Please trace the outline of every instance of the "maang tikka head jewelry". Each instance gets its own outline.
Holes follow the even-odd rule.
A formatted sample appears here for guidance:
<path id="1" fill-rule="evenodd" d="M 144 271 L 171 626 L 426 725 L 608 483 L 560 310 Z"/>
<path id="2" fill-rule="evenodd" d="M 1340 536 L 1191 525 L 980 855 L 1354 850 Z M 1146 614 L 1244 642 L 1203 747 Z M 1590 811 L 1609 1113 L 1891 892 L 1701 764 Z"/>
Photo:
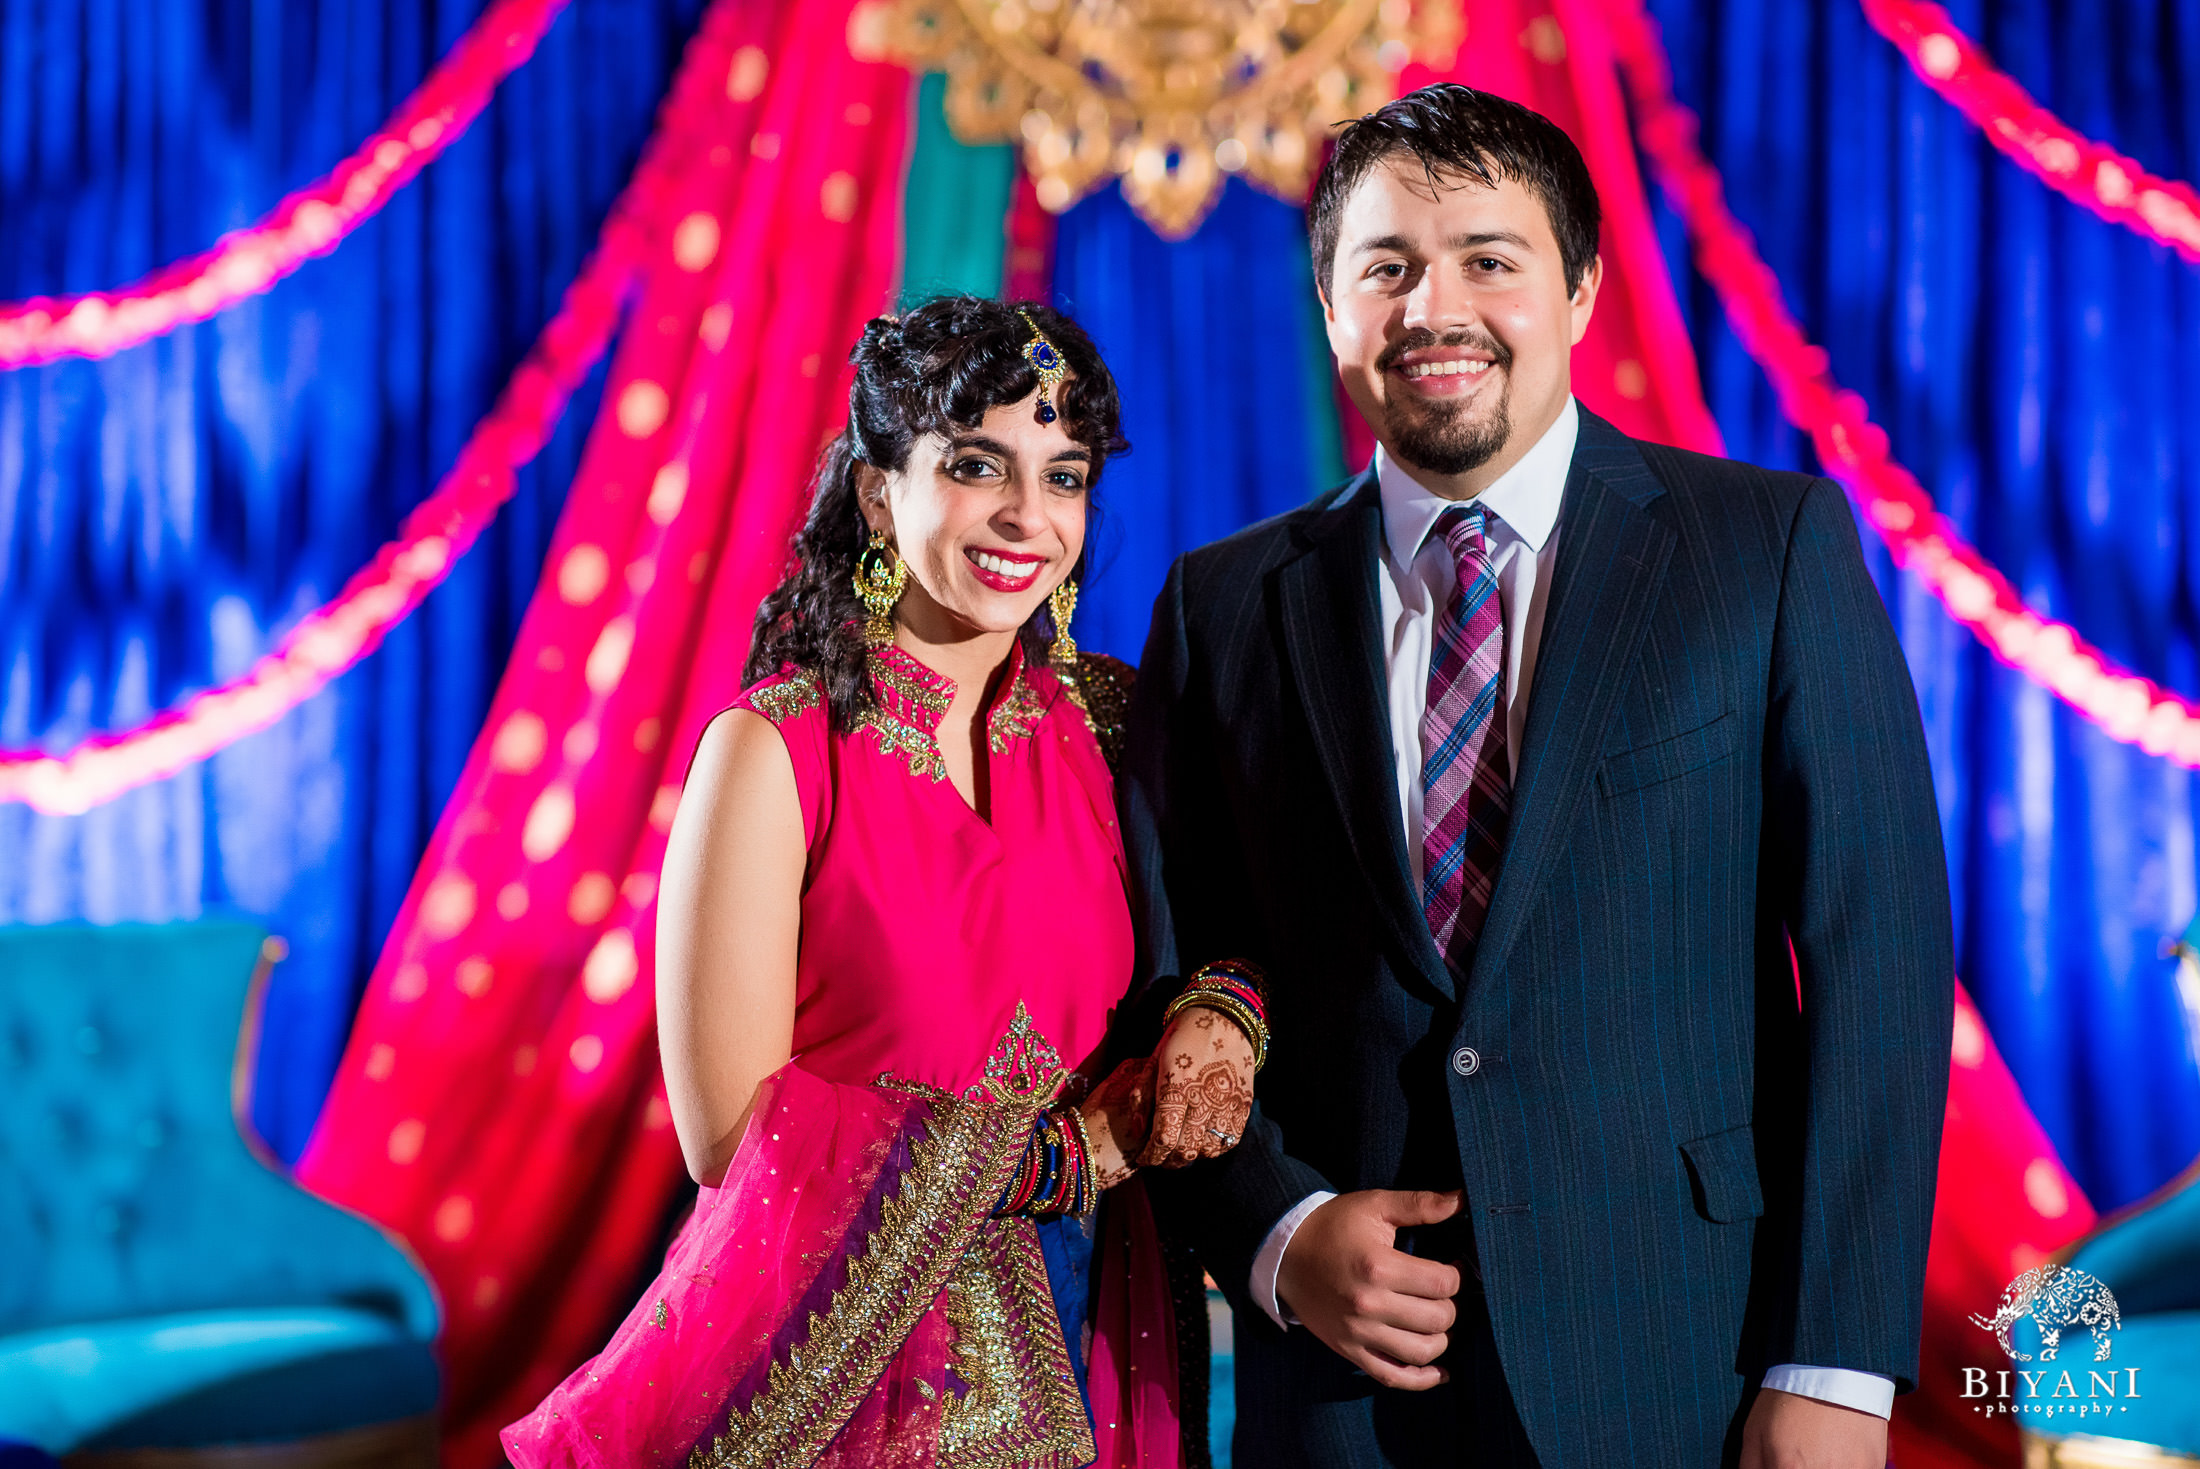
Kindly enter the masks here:
<path id="1" fill-rule="evenodd" d="M 905 559 L 893 553 L 881 532 L 872 530 L 868 543 L 858 556 L 853 577 L 854 588 L 866 612 L 864 639 L 867 646 L 874 649 L 887 647 L 893 643 L 893 611 L 904 591 L 909 577 L 908 565 Z"/>
<path id="2" fill-rule="evenodd" d="M 1060 352 L 1038 327 L 1025 308 L 1018 308 L 1018 313 L 1034 333 L 1033 339 L 1025 344 L 1022 353 L 1039 377 L 1036 417 L 1041 424 L 1053 423 L 1059 415 L 1051 399 L 1057 392 L 1066 372 L 1066 366 Z"/>

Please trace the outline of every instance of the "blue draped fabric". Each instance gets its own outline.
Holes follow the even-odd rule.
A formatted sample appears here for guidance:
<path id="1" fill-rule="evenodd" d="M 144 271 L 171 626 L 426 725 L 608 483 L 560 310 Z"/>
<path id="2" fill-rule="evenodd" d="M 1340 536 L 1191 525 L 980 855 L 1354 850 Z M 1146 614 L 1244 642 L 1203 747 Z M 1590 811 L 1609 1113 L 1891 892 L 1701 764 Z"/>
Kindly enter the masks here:
<path id="1" fill-rule="evenodd" d="M 352 240 L 255 303 L 110 360 L 0 374 L 0 745 L 60 748 L 238 671 L 362 563 L 438 475 L 553 306 L 629 167 L 700 0 L 577 0 L 469 136 Z M 2200 695 L 2200 543 L 2187 510 L 2200 468 L 2200 270 L 2084 212 L 2001 159 L 1866 26 L 1853 0 L 1651 0 L 1732 197 L 1842 381 L 1866 394 L 1903 460 L 2028 597 L 2133 667 Z M 303 1142 L 363 979 L 486 707 L 594 405 L 592 384 L 490 534 L 380 653 L 273 729 L 186 773 L 75 819 L 0 805 L 0 922 L 178 917 L 229 906 L 262 916 L 294 945 L 271 993 L 255 1117 L 281 1153 Z M 2198 907 L 2192 778 L 2101 734 L 1981 650 L 1865 538 L 1918 678 L 1948 832 L 1962 969 L 2033 1106 L 2097 1205 L 2135 1198 L 2200 1152 L 2199 995 L 2181 996 L 2164 946 Z M 113 285 L 209 243 L 331 165 L 382 119 L 477 12 L 401 0 L 0 0 L 0 298 Z M 1061 218 L 1055 295 L 1091 329 L 1121 375 L 1132 453 L 1101 486 L 1109 516 L 1077 630 L 1085 644 L 1135 658 L 1164 569 L 1174 553 L 1296 504 L 1343 473 L 1299 211 L 1235 183 L 1190 241 L 1161 242 L 1108 189 Z M 2166 175 L 2200 178 L 2200 0 L 1963 0 L 1954 15 L 2050 107 Z M 1736 456 L 1800 468 L 1811 458 L 1697 280 L 1670 217 L 1665 237 L 1714 408 Z"/>
<path id="2" fill-rule="evenodd" d="M 242 670 L 304 612 L 336 591 L 436 481 L 555 306 L 632 166 L 700 0 L 576 0 L 468 134 L 348 242 L 254 302 L 113 358 L 0 374 L 0 744 L 62 749 L 92 730 L 127 727 L 186 693 Z M 528 596 L 597 396 L 590 384 L 491 531 L 376 655 L 279 723 L 200 766 L 73 819 L 0 805 L 0 922 L 164 920 L 227 907 L 259 916 L 292 945 L 268 997 L 253 1115 L 269 1143 L 288 1158 L 302 1145 L 341 1047 L 357 994 L 484 714 Z M 0 0 L 0 299 L 121 285 L 248 222 L 358 146 L 475 18 L 479 4 L 399 0 Z"/>
<path id="3" fill-rule="evenodd" d="M 2200 269 L 2065 200 L 2000 156 L 1867 25 L 1855 0 L 1650 0 L 1673 55 L 1678 95 L 1704 116 L 1706 148 L 1811 336 L 1829 350 L 1836 379 L 1865 395 L 1902 461 L 2035 607 L 2072 625 L 2111 656 L 2189 696 L 2200 695 L 2200 606 Z M 2095 1205 L 2113 1208 L 2157 1186 L 2200 1153 L 2200 994 L 2182 995 L 2165 946 L 2195 914 L 2195 786 L 2189 773 L 2109 739 L 2045 691 L 1995 661 L 1865 535 L 1864 541 L 1910 657 L 1934 759 L 1953 883 L 1960 967 L 2027 1099 Z M 2171 178 L 2200 179 L 2200 0 L 1952 0 L 1951 15 L 2035 96 L 2071 124 Z M 1684 237 L 1669 215 L 1662 225 L 1714 410 L 1733 456 L 1785 467 L 1813 467 L 1808 444 L 1782 421 L 1767 385 L 1687 267 Z"/>
<path id="4" fill-rule="evenodd" d="M 1054 278 L 1055 304 L 1088 328 L 1118 379 L 1131 455 L 1109 465 L 1098 491 L 1103 517 L 1089 589 L 1081 596 L 1074 629 L 1079 644 L 1135 661 L 1143 648 L 1153 602 L 1175 555 L 1299 504 L 1343 477 L 1328 351 L 1312 286 L 1302 211 L 1233 180 L 1202 226 L 1185 242 L 1165 242 L 1136 216 L 1113 185 L 1070 208 L 1059 221 Z"/>

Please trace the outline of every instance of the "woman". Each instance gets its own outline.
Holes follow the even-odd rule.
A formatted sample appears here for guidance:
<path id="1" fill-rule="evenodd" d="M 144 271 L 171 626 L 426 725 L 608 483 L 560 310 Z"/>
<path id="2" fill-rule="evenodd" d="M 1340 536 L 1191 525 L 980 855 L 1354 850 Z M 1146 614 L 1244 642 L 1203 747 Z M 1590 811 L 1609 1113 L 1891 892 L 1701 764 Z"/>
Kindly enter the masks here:
<path id="1" fill-rule="evenodd" d="M 869 325 L 854 352 L 849 426 L 826 451 L 792 574 L 760 608 L 745 694 L 701 736 L 664 862 L 657 955 L 660 1038 L 675 1127 L 702 1196 L 662 1271 L 606 1350 L 503 1436 L 515 1464 L 1131 1465 L 1181 1463 L 1174 1322 L 1160 1247 L 1138 1189 L 1111 1199 L 1095 1259 L 1093 1205 L 1143 1163 L 1178 1165 L 1225 1151 L 1244 1125 L 1263 1034 L 1257 973 L 1225 968 L 1196 979 L 1155 1056 L 1125 1063 L 1087 1090 L 1134 956 L 1110 773 L 1129 670 L 1076 649 L 1068 632 L 1101 468 L 1122 445 L 1114 383 L 1083 331 L 1049 308 L 950 297 Z"/>

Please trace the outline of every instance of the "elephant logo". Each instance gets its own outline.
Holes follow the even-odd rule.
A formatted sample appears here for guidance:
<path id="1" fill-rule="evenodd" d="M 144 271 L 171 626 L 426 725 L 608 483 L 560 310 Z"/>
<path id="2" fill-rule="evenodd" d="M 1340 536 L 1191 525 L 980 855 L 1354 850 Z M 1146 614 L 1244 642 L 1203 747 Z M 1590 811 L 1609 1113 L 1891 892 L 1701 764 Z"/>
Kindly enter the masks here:
<path id="1" fill-rule="evenodd" d="M 1968 1319 L 1976 1326 L 1993 1333 L 2011 1360 L 2031 1360 L 2031 1355 L 2017 1350 L 2011 1338 L 2011 1329 L 2019 1319 L 2029 1315 L 2039 1327 L 2043 1344 L 2038 1357 L 2044 1362 L 2055 1360 L 2064 1328 L 2090 1329 L 2093 1333 L 2095 1362 L 2110 1359 L 2112 1332 L 2120 1327 L 2120 1314 L 2113 1295 L 2103 1282 L 2084 1271 L 2051 1262 L 2023 1272 L 2008 1285 L 1992 1318 L 1971 1314 Z"/>

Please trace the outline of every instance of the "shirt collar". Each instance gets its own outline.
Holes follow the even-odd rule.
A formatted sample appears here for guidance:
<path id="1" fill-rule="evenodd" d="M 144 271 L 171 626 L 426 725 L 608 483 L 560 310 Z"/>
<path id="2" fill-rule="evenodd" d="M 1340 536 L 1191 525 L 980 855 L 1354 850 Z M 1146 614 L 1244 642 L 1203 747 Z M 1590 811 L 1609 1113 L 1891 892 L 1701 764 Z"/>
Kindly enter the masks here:
<path id="1" fill-rule="evenodd" d="M 1479 501 L 1527 545 L 1531 553 L 1539 552 L 1555 527 L 1578 436 L 1579 418 L 1575 401 L 1569 396 L 1555 422 L 1521 459 L 1478 497 Z M 1387 549 L 1396 567 L 1410 566 L 1443 511 L 1461 503 L 1438 496 L 1420 484 L 1378 444 L 1375 456 Z"/>

